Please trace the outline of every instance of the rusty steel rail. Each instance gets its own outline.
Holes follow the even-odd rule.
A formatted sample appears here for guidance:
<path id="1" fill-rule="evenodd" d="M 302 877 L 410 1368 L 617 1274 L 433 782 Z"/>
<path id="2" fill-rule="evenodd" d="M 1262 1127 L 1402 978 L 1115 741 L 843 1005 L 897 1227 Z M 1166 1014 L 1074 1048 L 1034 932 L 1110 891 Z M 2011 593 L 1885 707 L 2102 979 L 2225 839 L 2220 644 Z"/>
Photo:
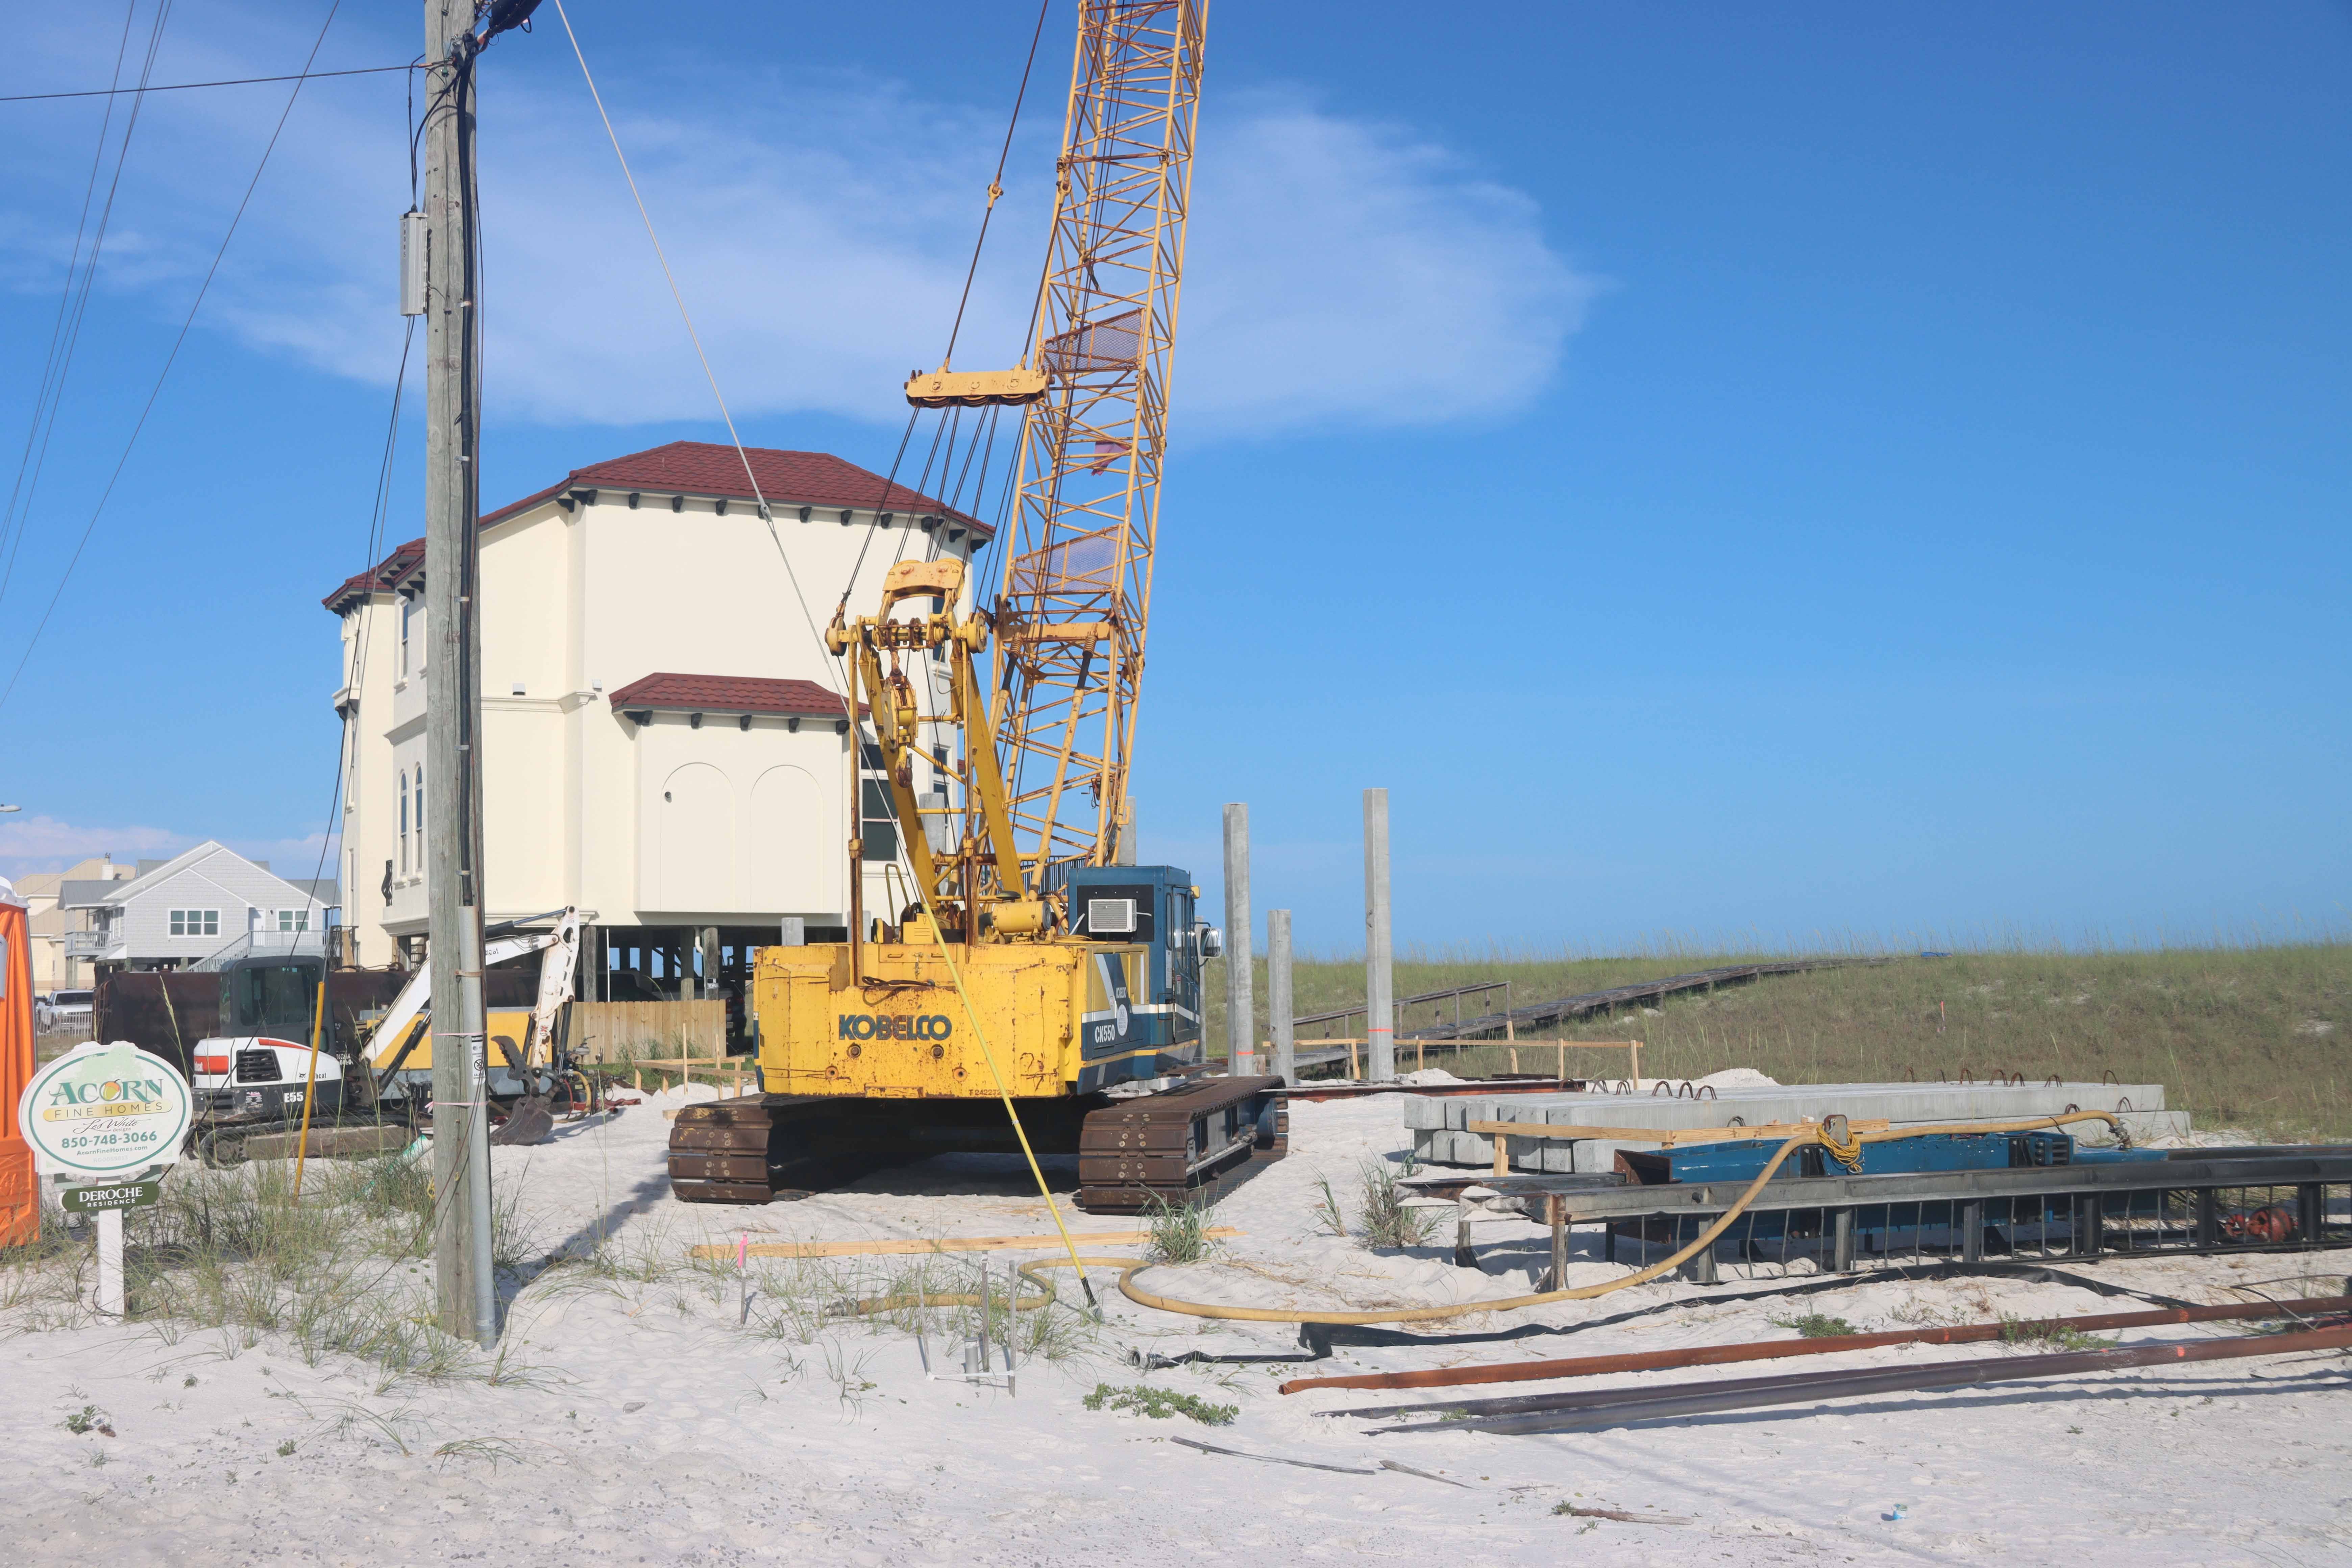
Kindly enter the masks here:
<path id="1" fill-rule="evenodd" d="M 1889 1393 L 1923 1392 L 1992 1384 L 2078 1376 L 2147 1366 L 2352 1350 L 2352 1324 L 2289 1333 L 2021 1357 L 1981 1357 L 1904 1367 L 1821 1372 L 1538 1396 L 1513 1402 L 1519 1413 L 1464 1419 L 1451 1415 L 1459 1406 L 1426 1405 L 1428 1412 L 1448 1414 L 1437 1421 L 1370 1428 L 1370 1434 L 1480 1431 L 1503 1435 L 1531 1435 Z"/>
<path id="2" fill-rule="evenodd" d="M 1993 1342 L 2064 1330 L 2084 1332 L 2181 1323 L 2268 1318 L 2317 1317 L 2352 1312 L 2352 1294 L 2282 1302 L 2234 1303 L 1780 1341 L 1690 1347 L 1652 1352 L 1539 1360 L 1412 1372 L 1298 1378 L 1279 1384 L 1282 1394 L 1317 1389 L 1403 1389 L 1549 1380 L 1854 1352 L 1911 1343 L 1945 1344 Z M 1431 1408 L 1426 1405 L 1391 1405 L 1322 1412 L 1333 1416 L 1369 1417 L 1408 1414 Z M 1467 1414 L 1500 1414 L 1517 1402 L 1502 1399 L 1446 1405 L 1446 1409 Z"/>

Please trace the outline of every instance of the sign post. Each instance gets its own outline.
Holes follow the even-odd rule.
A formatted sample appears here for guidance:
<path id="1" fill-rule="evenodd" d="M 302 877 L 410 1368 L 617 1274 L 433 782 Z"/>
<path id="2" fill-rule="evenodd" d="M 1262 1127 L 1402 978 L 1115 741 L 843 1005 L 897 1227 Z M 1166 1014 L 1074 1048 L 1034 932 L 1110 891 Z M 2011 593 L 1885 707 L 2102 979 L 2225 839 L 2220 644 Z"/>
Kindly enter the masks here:
<path id="1" fill-rule="evenodd" d="M 135 1179 L 173 1163 L 192 1121 L 193 1104 L 189 1086 L 173 1065 L 124 1040 L 106 1045 L 85 1043 L 32 1076 L 18 1102 L 18 1121 L 41 1173 L 78 1179 L 63 1199 L 68 1211 L 98 1215 L 98 1310 L 119 1318 L 123 1312 L 122 1211 L 150 1205 L 160 1196 L 160 1181 Z"/>

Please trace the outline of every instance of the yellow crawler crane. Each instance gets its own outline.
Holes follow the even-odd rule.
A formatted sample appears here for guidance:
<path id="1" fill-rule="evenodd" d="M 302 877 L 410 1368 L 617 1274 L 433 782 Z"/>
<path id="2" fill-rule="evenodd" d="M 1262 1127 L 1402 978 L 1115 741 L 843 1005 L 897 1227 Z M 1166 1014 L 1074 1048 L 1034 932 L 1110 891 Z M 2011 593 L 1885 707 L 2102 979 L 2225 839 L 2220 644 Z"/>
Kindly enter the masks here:
<path id="1" fill-rule="evenodd" d="M 861 1162 L 1018 1147 L 1007 1104 L 1039 1152 L 1077 1152 L 1081 1204 L 1118 1211 L 1199 1198 L 1285 1147 L 1276 1079 L 1211 1076 L 1201 1039 L 1201 964 L 1218 949 L 1185 870 L 1133 864 L 1129 780 L 1146 635 L 1206 12 L 1200 0 L 1082 0 L 1049 247 L 1029 356 L 1013 371 L 917 373 L 904 390 L 916 408 L 1022 409 L 1013 534 L 995 608 L 957 618 L 965 572 L 960 561 L 905 562 L 891 568 L 874 616 L 835 616 L 825 639 L 871 716 L 912 887 L 905 906 L 871 920 L 858 904 L 860 841 L 853 839 L 849 942 L 764 949 L 755 969 L 761 1096 L 690 1109 L 678 1118 L 669 1157 L 674 1189 L 688 1201 L 763 1203 L 781 1188 L 835 1178 Z M 928 711 L 908 664 L 949 675 L 946 710 Z M 961 798 L 925 806 L 916 768 L 936 768 Z"/>
<path id="2" fill-rule="evenodd" d="M 991 640 L 986 614 L 955 616 L 965 568 L 948 560 L 893 566 L 876 616 L 836 619 L 825 636 L 870 714 L 917 894 L 895 919 L 859 920 L 853 942 L 765 948 L 755 969 L 761 1095 L 688 1109 L 673 1131 L 669 1165 L 675 1191 L 687 1201 L 766 1203 L 780 1190 L 837 1179 L 864 1162 L 889 1163 L 951 1150 L 1013 1151 L 1019 1146 L 1003 1103 L 1012 1101 L 1034 1149 L 1080 1155 L 1079 1202 L 1096 1210 L 1130 1210 L 1212 1194 L 1259 1157 L 1280 1157 L 1284 1142 L 1276 1079 L 1209 1076 L 1200 1030 L 1200 961 L 1215 951 L 1214 933 L 1192 917 L 1197 891 L 1179 868 L 1119 865 L 1065 868 L 1051 893 L 1034 889 L 1015 845 L 978 656 Z M 962 794 L 959 805 L 925 807 L 914 786 L 918 761 L 947 769 Z M 947 710 L 924 713 L 906 662 L 948 671 Z M 963 765 L 942 762 L 926 730 L 960 741 Z"/>

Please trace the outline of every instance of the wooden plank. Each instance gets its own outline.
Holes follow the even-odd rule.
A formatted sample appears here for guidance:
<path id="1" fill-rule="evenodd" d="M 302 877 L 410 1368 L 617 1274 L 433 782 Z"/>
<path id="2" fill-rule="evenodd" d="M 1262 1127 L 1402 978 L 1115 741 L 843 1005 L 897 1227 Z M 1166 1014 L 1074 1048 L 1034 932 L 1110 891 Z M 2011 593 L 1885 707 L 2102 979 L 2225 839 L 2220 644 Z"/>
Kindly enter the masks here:
<path id="1" fill-rule="evenodd" d="M 1394 1037 L 1394 1044 L 1439 1045 L 1450 1047 L 1458 1052 L 1504 1046 L 1509 1042 L 1456 1038 L 1451 1036 L 1428 1037 L 1402 1036 Z M 1528 1038 L 1516 1043 L 1528 1046 L 1549 1045 L 1561 1047 L 1624 1050 L 1640 1047 L 1639 1041 L 1599 1041 L 1549 1040 Z M 1295 1047 L 1299 1048 L 1368 1045 L 1366 1037 L 1295 1038 Z M 1269 1053 L 1275 1043 L 1269 1039 L 1261 1043 L 1261 1048 Z"/>
<path id="2" fill-rule="evenodd" d="M 745 1250 L 751 1258 L 792 1258 L 944 1253 L 1062 1247 L 1062 1237 L 1051 1233 L 1043 1235 L 931 1238 L 894 1238 L 863 1241 L 751 1244 Z M 1152 1237 L 1148 1230 L 1071 1231 L 1070 1241 L 1087 1245 L 1134 1246 L 1149 1244 Z M 698 1258 L 734 1257 L 739 1247 L 730 1244 L 708 1244 L 691 1247 L 690 1256 Z M 1208 1238 L 1221 1239 L 1247 1234 L 1234 1226 L 1205 1228 L 1201 1234 Z"/>
<path id="3" fill-rule="evenodd" d="M 1463 1130 L 1493 1139 L 1493 1173 L 1497 1176 L 1509 1175 L 1509 1141 L 1514 1138 L 1547 1141 L 1600 1140 L 1650 1142 L 1668 1147 L 1680 1142 L 1709 1143 L 1744 1139 L 1784 1139 L 1821 1126 L 1817 1122 L 1693 1129 L 1650 1129 L 1471 1120 Z M 1891 1124 L 1887 1119 L 1849 1120 L 1848 1126 L 1853 1131 L 1885 1131 Z"/>
<path id="4" fill-rule="evenodd" d="M 1470 1121 L 1463 1130 L 1484 1135 L 1530 1138 L 1538 1140 L 1599 1140 L 1659 1142 L 1733 1141 L 1743 1138 L 1786 1138 L 1821 1126 L 1816 1122 L 1689 1129 L 1665 1129 L 1615 1126 L 1589 1126 L 1515 1121 Z M 1886 1119 L 1849 1120 L 1848 1127 L 1854 1131 L 1888 1130 L 1892 1123 Z"/>

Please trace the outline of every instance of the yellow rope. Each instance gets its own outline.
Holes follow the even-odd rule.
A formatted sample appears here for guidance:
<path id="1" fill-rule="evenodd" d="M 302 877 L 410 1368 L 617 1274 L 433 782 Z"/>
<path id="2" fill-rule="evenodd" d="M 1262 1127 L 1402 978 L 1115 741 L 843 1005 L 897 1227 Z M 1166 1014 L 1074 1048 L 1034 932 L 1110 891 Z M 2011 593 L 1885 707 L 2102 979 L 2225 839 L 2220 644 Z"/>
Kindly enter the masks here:
<path id="1" fill-rule="evenodd" d="M 921 903 L 939 952 L 945 962 L 1022 1150 L 1074 1268 L 1078 1271 L 1081 1286 L 1090 1306 L 1099 1312 L 1085 1267 L 1043 1174 L 992 1047 L 989 1044 L 926 889 Z M 851 932 L 852 941 L 861 940 L 862 933 Z"/>
<path id="2" fill-rule="evenodd" d="M 327 1006 L 327 982 L 322 978 L 318 989 L 317 1005 L 297 1159 L 292 1201 L 299 1205 L 301 1194 L 319 1058 L 325 1024 Z"/>
<path id="3" fill-rule="evenodd" d="M 1860 1174 L 1862 1168 L 1863 1138 L 1859 1135 L 1840 1136 L 1847 1131 L 1847 1119 L 1841 1115 L 1826 1119 L 1821 1127 L 1819 1135 L 1821 1146 L 1849 1173 Z"/>

